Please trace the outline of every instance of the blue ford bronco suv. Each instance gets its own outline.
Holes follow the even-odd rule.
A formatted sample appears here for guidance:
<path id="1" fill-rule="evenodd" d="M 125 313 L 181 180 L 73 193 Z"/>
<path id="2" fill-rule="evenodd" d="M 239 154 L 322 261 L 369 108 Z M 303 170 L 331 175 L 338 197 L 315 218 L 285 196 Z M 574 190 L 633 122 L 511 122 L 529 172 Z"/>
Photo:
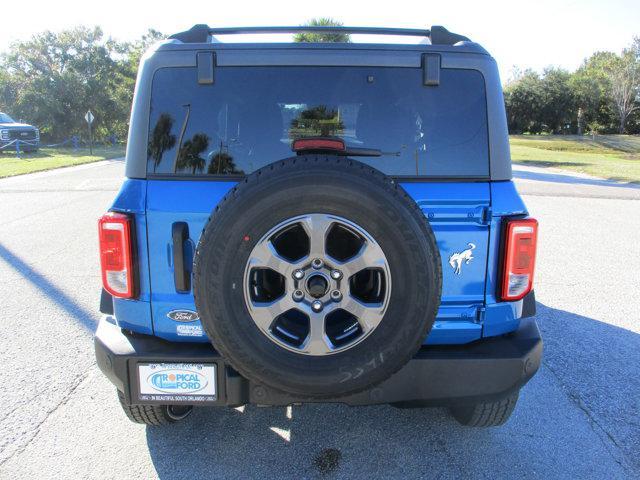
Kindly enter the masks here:
<path id="1" fill-rule="evenodd" d="M 512 413 L 521 387 L 535 374 L 541 361 L 542 341 L 536 324 L 533 282 L 537 230 L 513 184 L 504 101 L 495 61 L 480 45 L 438 26 L 425 30 L 331 27 L 215 28 L 197 25 L 156 45 L 142 60 L 135 91 L 126 156 L 126 178 L 109 212 L 99 220 L 103 316 L 95 335 L 96 363 L 116 388 L 124 412 L 132 421 L 153 425 L 174 423 L 189 414 L 194 406 L 286 405 L 308 402 L 339 402 L 351 405 L 389 404 L 401 407 L 447 406 L 460 423 L 473 426 L 500 426 Z M 422 36 L 421 43 L 244 43 L 220 41 L 238 34 L 301 32 Z"/>

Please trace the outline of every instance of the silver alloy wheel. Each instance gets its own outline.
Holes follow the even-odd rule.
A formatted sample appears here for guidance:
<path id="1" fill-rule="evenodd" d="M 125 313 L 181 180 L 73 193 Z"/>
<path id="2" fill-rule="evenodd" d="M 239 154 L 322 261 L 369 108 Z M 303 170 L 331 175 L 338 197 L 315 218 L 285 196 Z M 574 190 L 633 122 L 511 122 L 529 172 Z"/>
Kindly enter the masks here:
<path id="1" fill-rule="evenodd" d="M 380 246 L 368 232 L 349 220 L 329 214 L 310 214 L 289 219 L 275 226 L 257 242 L 250 255 L 245 269 L 243 285 L 246 306 L 257 327 L 270 339 L 282 347 L 298 353 L 316 356 L 332 354 L 351 348 L 371 334 L 381 322 L 388 306 L 391 289 L 391 277 L 387 260 Z M 304 253 L 290 257 L 284 247 L 300 251 L 300 244 L 304 245 Z M 281 243 L 280 239 L 288 235 L 293 238 Z"/>

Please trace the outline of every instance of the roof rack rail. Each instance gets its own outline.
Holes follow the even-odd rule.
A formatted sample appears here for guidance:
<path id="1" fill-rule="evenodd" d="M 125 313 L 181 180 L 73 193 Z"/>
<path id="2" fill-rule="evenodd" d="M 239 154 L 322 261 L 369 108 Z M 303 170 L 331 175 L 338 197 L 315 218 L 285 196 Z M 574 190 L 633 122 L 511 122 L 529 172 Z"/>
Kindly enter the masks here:
<path id="1" fill-rule="evenodd" d="M 178 40 L 184 43 L 208 43 L 213 35 L 246 34 L 269 34 L 292 33 L 332 33 L 355 34 L 369 34 L 428 37 L 433 45 L 453 45 L 458 42 L 465 41 L 471 41 L 467 37 L 450 32 L 442 26 L 433 26 L 429 29 L 382 28 L 378 27 L 344 27 L 322 26 L 283 26 L 261 27 L 230 27 L 212 28 L 205 24 L 197 24 L 190 29 L 170 36 L 169 38 Z"/>

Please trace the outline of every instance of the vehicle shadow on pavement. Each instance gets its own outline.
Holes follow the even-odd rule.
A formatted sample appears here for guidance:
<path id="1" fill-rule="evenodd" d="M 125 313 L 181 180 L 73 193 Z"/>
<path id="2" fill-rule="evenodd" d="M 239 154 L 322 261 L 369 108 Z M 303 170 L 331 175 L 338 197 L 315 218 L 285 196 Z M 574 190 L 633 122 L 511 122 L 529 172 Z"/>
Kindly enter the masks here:
<path id="1" fill-rule="evenodd" d="M 169 428 L 147 427 L 147 440 L 151 459 L 160 478 L 249 478 L 273 476 L 279 478 L 388 477 L 474 477 L 507 478 L 549 475 L 560 477 L 622 478 L 637 475 L 640 465 L 633 453 L 640 442 L 638 423 L 638 393 L 640 389 L 640 335 L 593 319 L 538 304 L 538 319 L 545 341 L 545 358 L 541 371 L 524 389 L 513 417 L 503 428 L 476 429 L 459 426 L 443 409 L 423 409 L 401 410 L 388 406 L 354 407 L 328 404 L 262 408 L 250 406 L 239 409 L 199 408 L 185 421 Z"/>
<path id="2" fill-rule="evenodd" d="M 95 312 L 89 311 L 78 303 L 42 274 L 29 265 L 0 242 L 0 259 L 21 275 L 44 294 L 53 302 L 62 309 L 81 326 L 85 328 L 88 332 L 93 333 L 96 327 L 95 318 Z"/>

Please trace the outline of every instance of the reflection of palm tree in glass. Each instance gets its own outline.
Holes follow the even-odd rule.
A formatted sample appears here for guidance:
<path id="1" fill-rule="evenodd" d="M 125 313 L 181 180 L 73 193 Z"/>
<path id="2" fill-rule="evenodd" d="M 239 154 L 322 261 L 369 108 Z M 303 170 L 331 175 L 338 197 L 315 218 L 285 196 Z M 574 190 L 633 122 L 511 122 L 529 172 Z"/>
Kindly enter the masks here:
<path id="1" fill-rule="evenodd" d="M 197 133 L 190 139 L 185 141 L 179 151 L 176 165 L 178 170 L 183 170 L 190 169 L 192 174 L 194 174 L 203 170 L 206 164 L 206 160 L 199 155 L 209 147 L 209 137 L 203 133 Z"/>
<path id="2" fill-rule="evenodd" d="M 173 148 L 176 142 L 176 136 L 171 134 L 171 132 L 174 122 L 171 116 L 167 113 L 161 113 L 151 135 L 151 138 L 148 145 L 148 156 L 154 160 L 154 171 L 162 160 L 164 152 Z"/>
<path id="3" fill-rule="evenodd" d="M 207 173 L 210 174 L 245 174 L 242 170 L 237 169 L 234 161 L 232 156 L 226 152 L 223 151 L 224 147 L 221 141 L 219 151 L 214 155 L 209 165 Z"/>
<path id="4" fill-rule="evenodd" d="M 337 110 L 328 109 L 326 105 L 319 105 L 314 107 L 304 110 L 295 118 L 291 122 L 290 138 L 297 138 L 301 136 L 336 136 L 344 134 L 344 125 Z"/>

